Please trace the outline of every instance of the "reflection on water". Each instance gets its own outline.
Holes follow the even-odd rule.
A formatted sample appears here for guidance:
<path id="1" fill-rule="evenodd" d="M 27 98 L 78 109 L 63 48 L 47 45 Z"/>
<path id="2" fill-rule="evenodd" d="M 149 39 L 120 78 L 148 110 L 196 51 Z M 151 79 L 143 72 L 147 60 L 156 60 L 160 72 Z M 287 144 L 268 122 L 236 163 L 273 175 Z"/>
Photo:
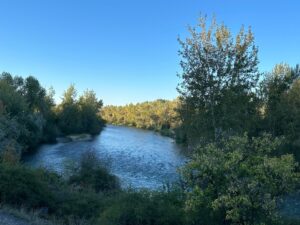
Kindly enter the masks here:
<path id="1" fill-rule="evenodd" d="M 69 160 L 78 161 L 82 153 L 90 150 L 94 151 L 111 171 L 111 172 L 119 177 L 123 186 L 130 186 L 136 188 L 148 188 L 155 189 L 160 187 L 164 184 L 175 181 L 178 177 L 176 171 L 179 166 L 183 165 L 186 159 L 180 152 L 180 148 L 174 142 L 171 138 L 165 137 L 153 132 L 132 128 L 108 125 L 99 136 L 95 137 L 94 141 L 84 142 L 61 143 L 52 145 L 42 145 L 35 155 L 25 157 L 25 162 L 30 165 L 36 167 L 42 166 L 54 170 L 58 172 L 62 172 L 65 162 Z"/>

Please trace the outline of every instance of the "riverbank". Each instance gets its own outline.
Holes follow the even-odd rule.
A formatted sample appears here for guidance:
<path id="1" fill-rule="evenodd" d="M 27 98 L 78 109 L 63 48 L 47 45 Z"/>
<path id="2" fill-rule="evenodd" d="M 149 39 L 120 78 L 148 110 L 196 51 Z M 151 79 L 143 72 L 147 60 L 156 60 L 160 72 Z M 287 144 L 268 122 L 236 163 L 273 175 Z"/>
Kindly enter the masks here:
<path id="1" fill-rule="evenodd" d="M 175 140 L 175 133 L 174 129 L 159 129 L 143 127 L 138 127 L 133 125 L 127 124 L 112 123 L 108 123 L 108 125 L 119 126 L 134 128 L 143 130 L 152 131 L 158 133 L 163 136 L 168 137 L 169 137 Z"/>
<path id="2" fill-rule="evenodd" d="M 69 135 L 62 137 L 57 137 L 56 140 L 57 143 L 64 143 L 78 141 L 90 141 L 94 138 L 93 137 L 91 134 L 84 133 L 82 134 L 77 134 Z"/>

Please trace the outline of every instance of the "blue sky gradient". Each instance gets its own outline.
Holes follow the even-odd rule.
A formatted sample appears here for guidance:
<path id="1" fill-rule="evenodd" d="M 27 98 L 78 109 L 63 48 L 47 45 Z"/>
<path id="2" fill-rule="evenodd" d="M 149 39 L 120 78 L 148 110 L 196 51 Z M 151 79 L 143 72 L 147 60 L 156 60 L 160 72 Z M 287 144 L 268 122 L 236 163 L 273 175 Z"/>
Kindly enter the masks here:
<path id="1" fill-rule="evenodd" d="M 187 26 L 196 24 L 200 13 L 210 16 L 215 14 L 218 21 L 223 21 L 234 33 L 243 25 L 252 27 L 259 50 L 260 67 L 262 71 L 271 70 L 275 63 L 284 62 L 294 65 L 300 62 L 300 1 L 294 0 L 242 0 L 128 0 L 102 0 L 97 1 L 85 0 L 80 1 L 44 0 L 0 0 L 0 70 L 23 76 L 33 75 L 39 79 L 44 86 L 48 87 L 53 86 L 56 91 L 56 97 L 58 101 L 63 92 L 71 83 L 75 84 L 79 93 L 88 88 L 95 90 L 99 98 L 103 99 L 105 104 L 112 104 L 121 105 L 132 102 L 133 103 L 160 98 L 172 99 L 177 96 L 176 87 L 179 81 L 176 73 L 180 71 L 178 54 L 179 46 L 177 39 L 178 35 L 183 38 L 187 35 Z"/>

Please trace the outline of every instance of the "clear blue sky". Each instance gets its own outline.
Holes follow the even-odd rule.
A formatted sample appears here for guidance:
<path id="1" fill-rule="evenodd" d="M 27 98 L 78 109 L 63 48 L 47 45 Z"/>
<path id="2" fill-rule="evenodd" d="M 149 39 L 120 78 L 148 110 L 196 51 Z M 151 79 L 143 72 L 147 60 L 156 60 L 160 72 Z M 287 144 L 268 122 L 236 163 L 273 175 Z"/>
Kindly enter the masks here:
<path id="1" fill-rule="evenodd" d="M 275 63 L 286 62 L 292 65 L 300 62 L 300 1 L 296 0 L 166 0 L 100 0 L 96 1 L 86 0 L 77 1 L 49 0 L 0 0 L 0 71 L 6 71 L 20 76 L 35 75 L 45 87 L 54 86 L 58 100 L 62 93 L 71 83 L 75 84 L 80 93 L 87 88 L 95 90 L 99 98 L 103 99 L 105 104 L 123 104 L 160 98 L 171 99 L 177 97 L 176 86 L 179 81 L 176 74 L 180 70 L 178 52 L 179 47 L 177 40 L 178 35 L 184 38 L 187 34 L 187 26 L 195 24 L 200 13 L 210 15 L 215 14 L 218 20 L 223 22 L 235 31 L 243 24 L 247 26 L 251 25 L 255 34 L 256 42 L 259 47 L 260 65 L 261 71 L 270 70 Z"/>

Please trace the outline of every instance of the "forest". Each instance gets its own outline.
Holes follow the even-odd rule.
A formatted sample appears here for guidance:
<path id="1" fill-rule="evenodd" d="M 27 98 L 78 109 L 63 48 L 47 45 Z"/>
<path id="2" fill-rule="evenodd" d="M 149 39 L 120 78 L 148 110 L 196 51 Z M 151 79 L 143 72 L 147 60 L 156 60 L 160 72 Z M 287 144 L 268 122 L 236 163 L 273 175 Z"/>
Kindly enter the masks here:
<path id="1" fill-rule="evenodd" d="M 278 225 L 299 225 L 299 218 L 287 218 L 279 211 L 284 198 L 290 194 L 300 193 L 300 153 L 300 67 L 281 63 L 275 66 L 270 72 L 262 73 L 259 69 L 258 49 L 251 29 L 241 28 L 237 34 L 233 35 L 229 28 L 222 23 L 202 17 L 197 27 L 190 28 L 190 36 L 185 40 L 179 40 L 182 72 L 178 86 L 179 97 L 175 101 L 161 100 L 123 106 L 103 106 L 102 101 L 97 98 L 94 92 L 88 90 L 78 97 L 74 85 L 70 86 L 63 95 L 61 103 L 55 105 L 53 90 L 46 91 L 35 77 L 23 78 L 4 73 L 0 77 L 0 148 L 1 157 L 0 172 L 0 203 L 14 208 L 23 207 L 28 211 L 46 209 L 41 216 L 50 221 L 63 224 L 138 225 L 259 225 L 263 224 Z M 191 155 L 186 165 L 179 169 L 180 181 L 162 190 L 143 190 L 122 189 L 116 176 L 111 174 L 92 153 L 85 154 L 78 164 L 73 166 L 66 177 L 57 174 L 42 168 L 34 169 L 27 167 L 20 162 L 22 153 L 32 150 L 41 143 L 55 141 L 56 137 L 76 133 L 99 134 L 105 122 L 114 124 L 154 130 L 173 137 L 179 142 L 187 145 Z"/>
<path id="2" fill-rule="evenodd" d="M 157 101 L 139 103 L 137 104 L 131 104 L 124 106 L 105 106 L 101 111 L 101 115 L 104 120 L 108 123 L 112 124 L 119 125 L 131 126 L 139 128 L 153 130 L 159 132 L 164 135 L 169 136 L 174 136 L 174 129 L 179 126 L 179 116 L 177 111 L 179 102 L 178 100 L 168 101 L 170 100 L 155 100 Z"/>

